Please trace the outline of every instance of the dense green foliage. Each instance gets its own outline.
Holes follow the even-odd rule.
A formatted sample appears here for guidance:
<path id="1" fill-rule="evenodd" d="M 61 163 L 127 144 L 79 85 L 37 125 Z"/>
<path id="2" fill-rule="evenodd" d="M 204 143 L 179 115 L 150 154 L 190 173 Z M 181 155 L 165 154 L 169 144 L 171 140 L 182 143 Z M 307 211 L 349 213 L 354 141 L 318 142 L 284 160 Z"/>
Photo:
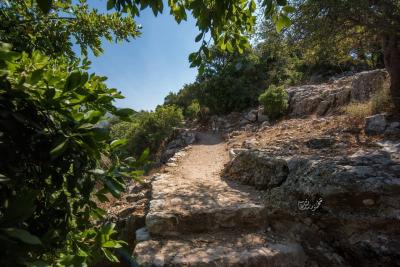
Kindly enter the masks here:
<path id="1" fill-rule="evenodd" d="M 0 214 L 0 236 L 3 241 L 1 247 L 1 266 L 13 266 L 16 262 L 28 264 L 39 260 L 54 264 L 68 265 L 74 263 L 78 265 L 100 260 L 105 256 L 111 260 L 116 260 L 109 249 L 121 247 L 122 243 L 113 239 L 113 225 L 99 223 L 106 212 L 97 207 L 93 193 L 96 192 L 97 201 L 107 201 L 107 192 L 117 197 L 123 190 L 126 178 L 137 178 L 140 173 L 136 169 L 138 163 L 115 159 L 111 166 L 101 166 L 101 155 L 111 156 L 110 151 L 123 144 L 124 140 L 112 141 L 106 128 L 99 127 L 98 123 L 102 121 L 107 112 L 126 120 L 131 114 L 131 110 L 117 110 L 112 104 L 113 99 L 122 97 L 116 89 L 108 89 L 104 83 L 105 78 L 89 74 L 84 70 L 85 66 L 67 65 L 62 62 L 51 60 L 35 50 L 32 55 L 9 51 L 9 46 L 3 44 L 0 51 L 1 80 L 0 101 L 0 145 L 1 149 L 0 170 L 1 177 L 0 190 L 1 199 Z"/>
<path id="2" fill-rule="evenodd" d="M 30 52 L 34 50 L 38 50 L 54 58 L 61 56 L 66 56 L 70 58 L 76 57 L 73 51 L 73 41 L 79 46 L 84 56 L 87 55 L 89 48 L 96 56 L 102 52 L 101 39 L 120 41 L 126 41 L 139 35 L 139 29 L 131 16 L 124 16 L 120 13 L 116 12 L 109 14 L 102 14 L 92 8 L 84 1 L 38 1 L 39 4 L 46 2 L 52 2 L 50 13 L 41 12 L 40 8 L 34 1 L 18 0 L 13 1 L 0 1 L 0 41 L 12 43 L 15 50 Z"/>
<path id="3" fill-rule="evenodd" d="M 17 0 L 13 1 L 0 1 L 0 41 L 13 44 L 13 52 L 8 44 L 0 43 L 0 172 L 0 236 L 2 240 L 0 262 L 2 266 L 49 264 L 63 266 L 91 264 L 105 257 L 112 261 L 117 261 L 112 249 L 121 247 L 124 243 L 115 239 L 113 225 L 104 223 L 104 211 L 97 207 L 97 201 L 107 201 L 107 192 L 118 198 L 127 179 L 137 179 L 141 172 L 137 169 L 146 162 L 147 153 L 156 153 L 164 141 L 182 121 L 182 114 L 191 119 L 202 118 L 209 114 L 223 114 L 233 111 L 240 111 L 257 104 L 259 96 L 265 88 L 269 88 L 259 99 L 270 117 L 281 116 L 287 107 L 287 97 L 282 86 L 297 84 L 309 80 L 316 75 L 322 76 L 350 70 L 369 69 L 385 65 L 391 77 L 391 95 L 400 108 L 400 51 L 399 47 L 400 3 L 396 0 L 369 1 L 307 0 L 288 1 L 284 0 L 263 0 L 259 9 L 269 19 L 259 26 L 257 45 L 250 47 L 249 34 L 254 33 L 256 21 L 256 4 L 254 0 L 168 0 L 169 11 L 178 23 L 187 19 L 187 12 L 192 13 L 200 33 L 194 40 L 200 43 L 199 51 L 188 55 L 192 66 L 199 66 L 199 73 L 195 83 L 184 86 L 177 94 L 172 93 L 166 97 L 164 106 L 159 107 L 153 112 L 138 112 L 114 107 L 113 101 L 123 96 L 115 89 L 109 89 L 104 83 L 106 78 L 86 73 L 90 66 L 86 57 L 90 50 L 97 56 L 102 52 L 101 40 L 127 41 L 140 35 L 135 19 L 144 8 L 151 8 L 155 15 L 164 11 L 163 0 L 107 0 L 108 13 L 103 14 L 90 7 L 85 0 Z M 111 127 L 111 135 L 102 122 L 111 114 L 117 118 Z M 79 59 L 72 48 L 75 43 L 80 47 L 84 59 Z M 107 165 L 101 159 L 107 157 L 111 159 Z M 293 28 L 284 30 L 293 23 Z"/>
<path id="4" fill-rule="evenodd" d="M 183 117 L 182 110 L 172 105 L 158 106 L 154 112 L 141 112 L 137 113 L 131 117 L 132 122 L 126 122 L 122 121 L 116 123 L 111 126 L 111 135 L 115 138 L 122 138 L 126 139 L 128 143 L 122 152 L 125 155 L 132 155 L 137 157 L 141 155 L 142 151 L 148 148 L 151 155 L 157 154 L 164 140 L 170 136 L 173 132 L 174 128 L 181 126 L 183 121 Z"/>
<path id="5" fill-rule="evenodd" d="M 288 107 L 288 95 L 286 91 L 283 87 L 284 86 L 278 86 L 271 85 L 265 92 L 260 95 L 258 99 L 260 103 L 264 106 L 264 114 L 269 116 L 268 117 L 272 119 L 276 119 L 285 114 L 286 111 Z"/>
<path id="6" fill-rule="evenodd" d="M 129 138 L 130 154 L 135 155 L 138 160 L 128 157 L 124 160 L 124 150 L 120 148 L 127 140 L 112 140 L 107 129 L 102 122 L 109 114 L 128 120 L 134 115 L 130 109 L 117 109 L 112 105 L 115 98 L 123 98 L 116 89 L 108 89 L 104 83 L 105 78 L 86 73 L 90 63 L 86 57 L 91 50 L 96 56 L 102 52 L 102 40 L 128 41 L 140 34 L 135 19 L 144 8 L 151 8 L 155 15 L 163 11 L 163 1 L 159 0 L 107 0 L 107 9 L 112 10 L 104 14 L 90 7 L 85 0 L 18 0 L 0 2 L 0 41 L 13 44 L 13 52 L 8 45 L 2 45 L 0 53 L 0 144 L 3 153 L 0 164 L 0 237 L 3 241 L 0 262 L 2 266 L 27 265 L 40 265 L 79 266 L 93 263 L 105 257 L 112 261 L 117 261 L 111 249 L 121 247 L 123 242 L 114 240 L 113 224 L 104 224 L 104 211 L 97 207 L 97 201 L 107 201 L 106 192 L 116 197 L 124 190 L 125 179 L 136 178 L 141 172 L 136 169 L 145 161 L 145 155 L 138 157 L 147 146 L 153 152 L 182 120 L 182 110 L 172 106 L 159 107 L 155 112 L 135 114 L 132 123 L 119 123 L 113 126 L 114 135 Z M 254 30 L 256 6 L 254 0 L 205 1 L 193 0 L 181 1 L 169 0 L 170 14 L 179 22 L 187 18 L 186 12 L 192 12 L 200 32 L 195 41 L 201 43 L 199 51 L 188 56 L 193 65 L 203 69 L 203 59 L 209 57 L 208 40 L 204 39 L 209 35 L 220 50 L 242 51 L 250 46 L 246 34 Z M 288 11 L 285 1 L 264 1 L 264 8 L 281 25 Z M 193 105 L 187 111 L 194 116 L 199 113 L 199 106 L 192 101 Z M 83 59 L 79 59 L 72 48 L 75 43 L 80 47 Z M 101 160 L 106 157 L 112 158 L 107 164 Z M 205 113 L 206 108 L 200 108 L 200 115 Z"/>
<path id="7" fill-rule="evenodd" d="M 252 50 L 248 50 L 242 55 L 234 54 L 230 54 L 213 49 L 213 54 L 210 60 L 204 59 L 205 67 L 204 72 L 198 75 L 195 83 L 185 86 L 177 93 L 170 93 L 165 99 L 165 103 L 170 104 L 175 104 L 183 109 L 186 116 L 189 106 L 194 102 L 198 102 L 201 107 L 206 107 L 213 114 L 225 114 L 234 111 L 239 111 L 257 104 L 257 96 L 261 93 L 260 88 L 265 87 L 264 78 L 266 69 L 260 66 L 259 59 Z"/>

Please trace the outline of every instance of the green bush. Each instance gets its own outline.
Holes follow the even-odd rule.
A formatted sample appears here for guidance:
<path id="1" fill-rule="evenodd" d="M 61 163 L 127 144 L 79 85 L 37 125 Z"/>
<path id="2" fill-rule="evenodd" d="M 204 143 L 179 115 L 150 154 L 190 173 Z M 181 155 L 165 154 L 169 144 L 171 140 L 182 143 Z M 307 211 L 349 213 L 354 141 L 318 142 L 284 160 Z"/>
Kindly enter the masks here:
<path id="1" fill-rule="evenodd" d="M 259 58 L 250 47 L 242 54 L 230 54 L 222 52 L 215 48 L 211 50 L 212 57 L 207 62 L 204 73 L 199 73 L 194 83 L 184 85 L 182 89 L 177 93 L 170 93 L 165 99 L 165 104 L 174 104 L 180 107 L 184 110 L 186 116 L 189 106 L 194 102 L 198 102 L 201 107 L 208 107 L 210 114 L 227 114 L 231 112 L 244 110 L 257 104 L 257 99 L 265 85 L 266 67 L 259 62 Z"/>
<path id="2" fill-rule="evenodd" d="M 111 140 L 107 128 L 97 126 L 104 120 L 107 112 L 126 120 L 133 112 L 128 109 L 117 110 L 111 103 L 117 98 L 123 98 L 117 90 L 107 88 L 104 82 L 105 78 L 86 73 L 83 68 L 54 61 L 35 51 L 31 54 L 10 52 L 10 46 L 0 43 L 0 198 L 0 266 L 30 265 L 43 266 L 84 266 L 106 258 L 112 261 L 117 261 L 112 249 L 121 247 L 123 242 L 114 239 L 114 224 L 103 223 L 106 212 L 98 207 L 96 203 L 107 201 L 107 193 L 117 198 L 124 189 L 125 178 L 138 178 L 137 161 L 130 164 L 123 159 L 117 160 L 106 169 L 101 163 L 102 155 L 112 156 L 112 151 L 126 142 L 122 140 Z"/>
<path id="3" fill-rule="evenodd" d="M 111 127 L 111 134 L 113 138 L 125 138 L 129 141 L 127 147 L 122 151 L 124 155 L 128 156 L 131 155 L 136 157 L 140 156 L 143 151 L 148 148 L 150 153 L 153 155 L 157 153 L 164 140 L 172 134 L 174 128 L 182 125 L 183 119 L 182 110 L 174 105 L 166 105 L 162 106 L 158 106 L 154 112 L 141 112 L 134 115 L 131 122 L 121 122 L 117 123 Z"/>
<path id="4" fill-rule="evenodd" d="M 185 114 L 188 119 L 193 120 L 197 119 L 199 117 L 201 109 L 199 102 L 196 100 L 195 99 L 187 108 Z"/>
<path id="5" fill-rule="evenodd" d="M 287 110 L 288 106 L 288 95 L 286 91 L 283 86 L 277 86 L 271 85 L 266 91 L 259 96 L 259 101 L 264 107 L 264 114 L 269 116 L 272 119 L 276 119 L 283 115 L 284 115 Z"/>

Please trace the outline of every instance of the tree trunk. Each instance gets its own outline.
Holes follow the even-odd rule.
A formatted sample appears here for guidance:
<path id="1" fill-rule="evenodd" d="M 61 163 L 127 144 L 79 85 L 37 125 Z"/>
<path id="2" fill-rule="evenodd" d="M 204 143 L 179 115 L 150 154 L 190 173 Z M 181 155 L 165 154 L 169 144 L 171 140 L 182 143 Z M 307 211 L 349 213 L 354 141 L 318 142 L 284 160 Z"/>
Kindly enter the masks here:
<path id="1" fill-rule="evenodd" d="M 383 43 L 384 55 L 384 60 L 385 66 L 390 76 L 391 83 L 390 87 L 390 91 L 391 95 L 395 108 L 396 113 L 400 114 L 400 35 L 393 35 L 384 37 Z"/>

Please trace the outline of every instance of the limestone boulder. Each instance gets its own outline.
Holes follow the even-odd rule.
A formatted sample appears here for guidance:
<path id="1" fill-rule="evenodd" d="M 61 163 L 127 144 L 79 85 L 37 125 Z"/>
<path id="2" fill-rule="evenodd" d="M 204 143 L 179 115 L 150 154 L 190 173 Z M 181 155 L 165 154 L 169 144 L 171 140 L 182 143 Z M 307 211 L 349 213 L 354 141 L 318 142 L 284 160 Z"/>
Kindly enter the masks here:
<path id="1" fill-rule="evenodd" d="M 353 101 L 354 102 L 367 101 L 375 93 L 382 90 L 383 86 L 389 82 L 388 73 L 384 70 L 372 70 L 358 73 L 354 75 L 334 80 L 330 82 L 316 85 L 306 85 L 287 88 L 287 91 L 289 95 L 289 116 L 294 117 L 299 117 L 314 114 L 321 116 L 328 115 L 336 111 L 341 107 Z"/>
<path id="2" fill-rule="evenodd" d="M 223 176 L 229 179 L 237 180 L 244 184 L 252 185 L 259 189 L 267 189 L 272 188 L 281 184 L 286 180 L 289 170 L 285 160 L 272 157 L 269 157 L 267 153 L 259 150 L 248 150 L 240 153 L 225 167 Z"/>

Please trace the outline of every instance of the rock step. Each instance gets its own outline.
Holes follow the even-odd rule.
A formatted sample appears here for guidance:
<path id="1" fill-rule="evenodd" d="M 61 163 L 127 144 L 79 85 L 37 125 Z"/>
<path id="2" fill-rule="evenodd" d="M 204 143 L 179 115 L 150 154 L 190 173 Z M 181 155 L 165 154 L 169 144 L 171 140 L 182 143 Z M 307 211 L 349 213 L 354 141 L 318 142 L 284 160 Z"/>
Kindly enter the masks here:
<path id="1" fill-rule="evenodd" d="M 218 232 L 203 234 L 197 234 L 185 235 L 178 237 L 174 237 L 167 239 L 154 239 L 142 242 L 137 245 L 134 251 L 134 257 L 141 266 L 152 266 L 156 267 L 167 266 L 187 266 L 196 267 L 217 266 L 222 267 L 227 266 L 231 267 L 242 266 L 250 267 L 271 266 L 279 267 L 294 266 L 305 266 L 306 257 L 300 245 L 285 241 L 278 242 L 264 233 L 260 232 Z"/>
<path id="2" fill-rule="evenodd" d="M 173 236 L 185 233 L 196 233 L 209 231 L 213 231 L 219 229 L 257 229 L 257 230 L 265 228 L 266 216 L 266 211 L 265 206 L 251 203 L 242 203 L 234 206 L 220 207 L 216 207 L 208 209 L 195 209 L 188 212 L 171 212 L 167 211 L 163 212 L 159 211 L 155 212 L 150 211 L 146 217 L 146 226 L 151 235 Z"/>
<path id="3" fill-rule="evenodd" d="M 196 180 L 186 179 L 179 176 L 173 176 L 166 174 L 160 174 L 155 177 L 152 186 L 152 198 L 146 220 L 146 226 L 151 235 L 172 236 L 187 233 L 196 233 L 227 229 L 254 229 L 259 230 L 265 228 L 266 216 L 267 212 L 262 202 L 263 198 L 260 193 L 249 186 L 230 184 L 219 179 L 209 179 L 205 178 Z"/>

